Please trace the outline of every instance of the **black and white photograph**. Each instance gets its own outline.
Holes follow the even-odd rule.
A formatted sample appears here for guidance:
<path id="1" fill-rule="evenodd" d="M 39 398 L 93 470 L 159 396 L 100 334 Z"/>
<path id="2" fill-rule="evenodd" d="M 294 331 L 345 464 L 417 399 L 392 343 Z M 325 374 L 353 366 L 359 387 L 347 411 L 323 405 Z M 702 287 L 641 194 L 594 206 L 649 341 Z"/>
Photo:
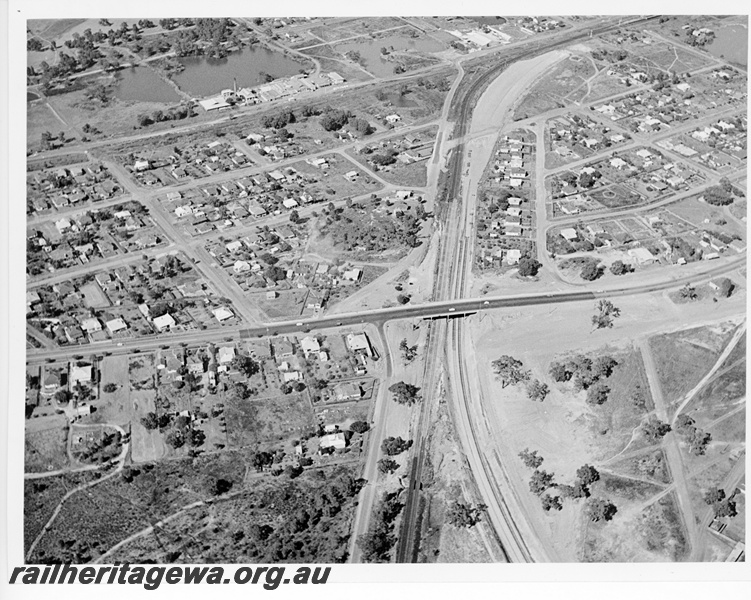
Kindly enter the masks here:
<path id="1" fill-rule="evenodd" d="M 409 564 L 404 581 L 421 580 L 419 565 L 438 573 L 481 566 L 491 581 L 519 563 L 623 564 L 683 563 L 684 573 L 746 573 L 745 559 L 748 39 L 748 7 L 714 16 L 712 3 L 683 5 L 699 14 L 599 14 L 597 5 L 547 5 L 548 13 L 531 15 L 521 3 L 480 7 L 504 16 L 477 16 L 471 4 L 394 7 L 394 14 L 349 16 L 355 6 L 293 7 L 230 4 L 226 7 L 166 4 L 149 11 L 108 3 L 41 10 L 51 4 L 11 2 L 10 72 L 24 70 L 25 91 L 10 80 L 9 159 L 12 189 L 3 218 L 8 234 L 7 404 L 9 509 L 7 578 L 16 599 L 33 585 L 83 580 L 84 567 L 93 566 L 97 584 L 126 583 L 135 594 L 156 587 L 148 566 L 180 567 L 180 583 L 251 583 L 271 589 L 323 583 L 355 565 L 378 565 L 383 578 Z"/>

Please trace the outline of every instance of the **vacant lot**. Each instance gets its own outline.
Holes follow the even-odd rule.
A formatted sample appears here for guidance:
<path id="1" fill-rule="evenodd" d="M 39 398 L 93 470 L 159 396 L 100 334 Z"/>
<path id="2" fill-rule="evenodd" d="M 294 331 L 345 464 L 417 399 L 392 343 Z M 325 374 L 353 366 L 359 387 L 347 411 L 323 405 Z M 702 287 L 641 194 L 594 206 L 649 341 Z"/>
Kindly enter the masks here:
<path id="1" fill-rule="evenodd" d="M 68 419 L 63 415 L 51 415 L 26 421 L 25 448 L 25 471 L 30 473 L 52 471 L 64 468 L 69 464 L 66 448 L 69 430 Z"/>
<path id="2" fill-rule="evenodd" d="M 306 394 L 292 394 L 261 400 L 228 400 L 225 409 L 228 436 L 232 447 L 253 446 L 263 442 L 276 442 L 294 437 L 299 438 L 314 431 L 314 421 L 313 412 Z"/>
<path id="3" fill-rule="evenodd" d="M 685 330 L 653 337 L 649 341 L 655 359 L 661 387 L 666 400 L 670 403 L 676 402 L 687 392 L 694 387 L 714 364 L 733 332 L 735 324 L 723 324 Z"/>
<path id="4" fill-rule="evenodd" d="M 356 495 L 360 488 L 349 468 L 337 468 L 310 470 L 292 482 L 285 477 L 275 479 L 253 475 L 243 488 L 237 481 L 225 497 L 207 499 L 205 505 L 183 513 L 160 529 L 158 535 L 149 534 L 125 546 L 111 556 L 112 560 L 132 562 L 190 563 L 337 563 L 346 561 L 350 530 L 356 504 Z M 200 497 L 190 494 L 191 502 Z"/>
<path id="5" fill-rule="evenodd" d="M 637 506 L 635 510 L 625 511 L 619 510 L 611 523 L 586 523 L 584 545 L 580 558 L 583 562 L 652 562 L 679 561 L 686 558 L 689 549 L 673 492 L 644 508 Z"/>

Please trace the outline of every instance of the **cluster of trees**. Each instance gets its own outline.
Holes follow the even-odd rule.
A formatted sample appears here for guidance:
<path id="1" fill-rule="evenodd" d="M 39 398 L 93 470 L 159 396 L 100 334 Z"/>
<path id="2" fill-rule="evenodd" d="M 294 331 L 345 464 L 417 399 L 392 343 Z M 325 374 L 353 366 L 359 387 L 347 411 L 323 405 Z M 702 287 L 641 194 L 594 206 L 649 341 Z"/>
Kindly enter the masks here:
<path id="1" fill-rule="evenodd" d="M 418 205 L 416 212 L 408 211 L 395 217 L 385 214 L 377 214 L 365 208 L 362 204 L 353 202 L 350 206 L 340 207 L 328 211 L 325 224 L 321 228 L 322 235 L 330 235 L 334 244 L 348 251 L 382 252 L 386 250 L 402 247 L 414 248 L 422 244 L 418 237 L 422 220 L 427 218 L 422 205 Z"/>
<path id="2" fill-rule="evenodd" d="M 202 430 L 193 428 L 190 418 L 182 415 L 174 419 L 173 426 L 165 438 L 165 443 L 176 449 L 188 444 L 194 448 L 202 445 L 205 440 L 205 434 Z"/>
<path id="3" fill-rule="evenodd" d="M 503 389 L 508 385 L 515 385 L 521 382 L 528 381 L 530 377 L 530 372 L 524 369 L 522 361 L 508 355 L 503 355 L 491 363 L 497 377 L 501 380 Z"/>
<path id="4" fill-rule="evenodd" d="M 196 116 L 194 109 L 192 104 L 181 104 L 177 106 L 169 108 L 166 112 L 158 109 L 150 114 L 144 113 L 139 114 L 136 119 L 139 126 L 144 127 L 157 123 L 167 121 L 181 120 Z"/>
<path id="5" fill-rule="evenodd" d="M 577 185 L 582 188 L 588 189 L 594 186 L 594 185 L 602 176 L 602 172 L 595 170 L 591 172 L 587 171 L 582 171 L 578 176 L 574 173 L 570 171 L 565 172 L 560 176 L 560 180 L 571 186 L 575 186 Z"/>
<path id="6" fill-rule="evenodd" d="M 711 434 L 696 426 L 694 419 L 684 414 L 680 414 L 676 420 L 675 425 L 676 431 L 682 435 L 689 446 L 689 452 L 695 455 L 705 455 L 706 448 L 711 440 Z"/>
<path id="7" fill-rule="evenodd" d="M 400 436 L 398 437 L 389 436 L 382 441 L 381 448 L 382 452 L 388 456 L 395 456 L 409 449 L 412 445 L 412 440 L 405 441 Z"/>
<path id="8" fill-rule="evenodd" d="M 540 469 L 544 459 L 536 452 L 526 448 L 518 454 L 523 463 L 529 468 L 534 469 L 529 482 L 529 490 L 540 498 L 542 506 L 545 511 L 555 510 L 562 511 L 564 499 L 572 499 L 587 498 L 588 500 L 585 510 L 592 521 L 611 520 L 618 509 L 609 501 L 599 498 L 590 498 L 591 494 L 590 487 L 601 478 L 598 470 L 593 466 L 586 464 L 576 470 L 576 478 L 571 485 L 554 483 L 554 474 Z M 557 488 L 558 493 L 546 493 L 552 488 Z"/>
<path id="9" fill-rule="evenodd" d="M 211 560 L 219 558 L 232 561 L 240 557 L 246 563 L 307 563 L 318 561 L 329 563 L 340 563 L 346 561 L 350 519 L 342 518 L 352 508 L 355 498 L 363 484 L 363 480 L 355 479 L 343 468 L 335 471 L 309 470 L 302 476 L 277 480 L 271 485 L 260 485 L 238 497 L 235 504 L 217 514 L 219 520 L 213 530 L 199 537 L 193 545 L 189 544 L 186 550 L 197 556 L 206 556 L 205 545 L 211 545 Z M 225 475 L 224 479 L 233 480 Z"/>
<path id="10" fill-rule="evenodd" d="M 530 381 L 527 385 L 527 394 L 528 398 L 534 401 L 538 401 L 542 402 L 547 396 L 549 392 L 549 387 L 544 383 L 537 379 L 535 379 Z"/>
<path id="11" fill-rule="evenodd" d="M 231 368 L 238 371 L 247 377 L 251 377 L 260 371 L 260 365 L 253 359 L 249 355 L 237 354 L 230 363 Z"/>
<path id="12" fill-rule="evenodd" d="M 282 394 L 287 395 L 295 391 L 299 393 L 306 389 L 305 383 L 301 381 L 298 381 L 293 383 L 285 383 L 281 385 L 280 390 Z"/>
<path id="13" fill-rule="evenodd" d="M 400 466 L 397 462 L 392 459 L 388 458 L 381 458 L 377 464 L 379 473 L 383 475 L 389 474 L 393 474 Z"/>
<path id="14" fill-rule="evenodd" d="M 296 123 L 296 117 L 293 111 L 289 110 L 285 110 L 275 115 L 267 115 L 262 118 L 261 125 L 265 128 L 269 128 L 278 130 L 283 128 L 292 123 Z"/>
<path id="15" fill-rule="evenodd" d="M 368 157 L 368 161 L 372 163 L 377 166 L 387 166 L 395 163 L 397 159 L 398 152 L 393 148 L 389 148 L 379 153 L 373 153 Z"/>
<path id="16" fill-rule="evenodd" d="M 583 267 L 580 273 L 580 277 L 585 280 L 589 281 L 593 281 L 599 278 L 604 272 L 604 267 L 594 260 L 590 260 Z"/>
<path id="17" fill-rule="evenodd" d="M 620 62 L 624 60 L 628 57 L 628 52 L 623 49 L 608 50 L 603 48 L 592 50 L 591 54 L 593 59 L 600 61 L 606 60 L 610 62 Z"/>
<path id="18" fill-rule="evenodd" d="M 374 129 L 367 120 L 356 116 L 348 110 L 337 109 L 327 106 L 322 112 L 320 123 L 324 130 L 329 131 L 337 131 L 346 125 L 349 125 L 351 129 L 364 136 L 372 133 Z"/>
<path id="19" fill-rule="evenodd" d="M 575 391 L 587 390 L 587 403 L 599 405 L 607 400 L 610 389 L 602 380 L 606 379 L 611 376 L 618 363 L 612 356 L 600 356 L 594 360 L 584 355 L 575 355 L 564 361 L 554 361 L 550 366 L 549 372 L 554 381 L 559 382 L 573 381 Z"/>
<path id="20" fill-rule="evenodd" d="M 609 269 L 611 273 L 618 276 L 633 272 L 634 271 L 633 266 L 620 260 L 616 260 L 610 265 Z"/>
<path id="21" fill-rule="evenodd" d="M 592 318 L 592 323 L 594 327 L 598 329 L 605 328 L 612 328 L 614 319 L 620 317 L 620 309 L 614 305 L 611 301 L 607 300 L 601 299 L 596 306 L 597 313 Z"/>
<path id="22" fill-rule="evenodd" d="M 643 423 L 641 428 L 644 435 L 647 439 L 653 442 L 656 442 L 663 438 L 666 434 L 670 432 L 672 428 L 669 424 L 664 422 L 653 416 Z"/>
<path id="23" fill-rule="evenodd" d="M 419 394 L 420 388 L 411 384 L 401 381 L 391 385 L 388 389 L 393 395 L 393 399 L 398 403 L 410 406 L 414 404 L 422 398 Z"/>
<path id="24" fill-rule="evenodd" d="M 409 346 L 406 338 L 401 340 L 399 347 L 402 359 L 406 363 L 412 362 L 417 356 L 418 345 Z"/>
<path id="25" fill-rule="evenodd" d="M 518 265 L 518 274 L 525 277 L 531 277 L 537 275 L 542 264 L 534 258 L 525 255 L 520 258 Z"/>
<path id="26" fill-rule="evenodd" d="M 91 441 L 81 450 L 77 452 L 76 457 L 80 462 L 95 462 L 104 463 L 116 457 L 120 451 L 121 434 L 117 430 L 109 433 L 103 432 L 100 438 Z"/>
<path id="27" fill-rule="evenodd" d="M 457 528 L 470 528 L 477 524 L 481 519 L 482 514 L 488 507 L 482 503 L 474 506 L 457 501 L 454 501 L 448 509 L 446 517 L 447 522 Z"/>
<path id="28" fill-rule="evenodd" d="M 741 492 L 736 488 L 731 496 L 727 497 L 724 489 L 715 487 L 709 489 L 704 496 L 705 503 L 713 507 L 715 518 L 729 517 L 730 518 L 734 517 L 738 514 L 736 505 L 735 496 Z"/>
<path id="29" fill-rule="evenodd" d="M 356 543 L 361 548 L 363 561 L 370 563 L 380 563 L 389 562 L 391 550 L 396 542 L 396 537 L 394 533 L 394 522 L 404 506 L 399 500 L 397 492 L 385 493 L 373 514 L 372 523 L 368 532 L 359 536 Z"/>

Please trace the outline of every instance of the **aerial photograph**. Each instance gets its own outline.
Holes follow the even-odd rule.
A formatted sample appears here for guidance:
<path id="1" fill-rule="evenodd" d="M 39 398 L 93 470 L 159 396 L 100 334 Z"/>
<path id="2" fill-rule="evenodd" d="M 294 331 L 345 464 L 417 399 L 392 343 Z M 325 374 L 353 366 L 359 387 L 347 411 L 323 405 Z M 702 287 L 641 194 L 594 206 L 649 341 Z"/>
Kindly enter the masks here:
<path id="1" fill-rule="evenodd" d="M 745 562 L 748 15 L 552 15 L 29 19 L 26 23 L 25 419 L 24 429 L 23 552 L 26 564 L 561 563 Z"/>

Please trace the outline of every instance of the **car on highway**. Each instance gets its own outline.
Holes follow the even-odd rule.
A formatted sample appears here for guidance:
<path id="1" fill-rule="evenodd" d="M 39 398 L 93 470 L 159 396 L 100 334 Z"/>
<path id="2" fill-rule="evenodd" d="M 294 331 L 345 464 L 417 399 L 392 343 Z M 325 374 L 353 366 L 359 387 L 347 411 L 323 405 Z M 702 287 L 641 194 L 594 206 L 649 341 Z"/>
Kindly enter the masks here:
<path id="1" fill-rule="evenodd" d="M 297 324 L 296 322 L 296 327 L 300 327 L 304 325 L 303 324 L 302 322 L 298 322 Z"/>
<path id="2" fill-rule="evenodd" d="M 456 310 L 453 306 L 452 308 L 449 308 L 449 312 L 454 312 Z"/>
<path id="3" fill-rule="evenodd" d="M 487 300 L 483 302 L 483 305 L 488 306 L 490 304 L 489 301 L 487 301 Z"/>
<path id="4" fill-rule="evenodd" d="M 120 342 L 118 343 L 117 344 L 118 348 L 119 347 L 123 346 L 123 344 L 124 343 Z"/>

